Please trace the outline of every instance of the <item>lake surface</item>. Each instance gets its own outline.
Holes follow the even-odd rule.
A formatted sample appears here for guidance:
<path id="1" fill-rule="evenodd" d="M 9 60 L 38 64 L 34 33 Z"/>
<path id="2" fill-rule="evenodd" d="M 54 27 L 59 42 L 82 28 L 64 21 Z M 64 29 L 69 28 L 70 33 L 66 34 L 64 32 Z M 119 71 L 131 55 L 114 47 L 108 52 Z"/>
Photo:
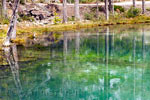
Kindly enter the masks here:
<path id="1" fill-rule="evenodd" d="M 85 29 L 77 31 L 61 32 L 51 33 L 45 33 L 45 38 L 39 38 L 32 40 L 28 40 L 26 47 L 13 45 L 13 46 L 5 48 L 3 52 L 0 52 L 1 57 L 0 60 L 0 100 L 149 100 L 150 98 L 150 56 L 150 25 L 140 24 L 142 25 L 120 25 L 107 27 L 102 27 L 89 29 Z"/>

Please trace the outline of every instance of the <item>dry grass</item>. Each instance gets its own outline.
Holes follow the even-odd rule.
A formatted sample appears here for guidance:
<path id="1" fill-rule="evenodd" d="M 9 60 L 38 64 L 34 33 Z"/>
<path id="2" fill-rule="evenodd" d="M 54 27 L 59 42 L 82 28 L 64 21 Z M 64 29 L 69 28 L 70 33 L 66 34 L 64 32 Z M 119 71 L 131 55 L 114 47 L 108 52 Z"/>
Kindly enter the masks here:
<path id="1" fill-rule="evenodd" d="M 137 17 L 128 19 L 126 18 L 115 19 L 111 19 L 108 21 L 100 21 L 94 22 L 90 21 L 86 22 L 79 22 L 72 24 L 68 23 L 68 24 L 49 25 L 44 26 L 38 25 L 38 26 L 33 25 L 29 27 L 28 27 L 24 24 L 22 24 L 18 26 L 17 27 L 17 39 L 15 40 L 11 40 L 16 43 L 21 44 L 25 43 L 25 39 L 28 38 L 32 38 L 35 36 L 33 35 L 39 36 L 43 34 L 43 33 L 50 32 L 66 31 L 71 30 L 77 30 L 81 28 L 90 28 L 100 26 L 114 25 L 119 24 L 127 24 L 144 23 L 150 23 L 150 17 L 144 16 L 139 16 Z M 8 26 L 3 27 L 3 25 L 0 29 L 0 34 L 1 32 L 0 36 L 1 40 L 0 38 L 0 43 L 1 45 L 5 36 L 6 38 L 6 34 L 8 27 Z"/>

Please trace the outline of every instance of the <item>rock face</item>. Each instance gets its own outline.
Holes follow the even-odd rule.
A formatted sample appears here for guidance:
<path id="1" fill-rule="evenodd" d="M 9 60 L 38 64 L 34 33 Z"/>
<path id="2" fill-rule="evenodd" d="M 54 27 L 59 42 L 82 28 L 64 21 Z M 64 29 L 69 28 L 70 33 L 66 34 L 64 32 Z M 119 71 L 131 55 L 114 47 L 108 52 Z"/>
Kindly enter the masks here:
<path id="1" fill-rule="evenodd" d="M 63 8 L 62 4 L 48 4 L 38 3 L 34 4 L 28 3 L 25 5 L 20 5 L 19 10 L 19 16 L 21 17 L 25 16 L 34 18 L 36 22 L 37 21 L 51 22 L 52 21 L 55 15 L 56 12 L 57 14 L 61 19 L 63 15 Z M 97 5 L 92 6 L 88 5 L 90 6 L 80 6 L 80 13 L 81 19 L 85 19 L 84 18 L 85 13 L 90 13 L 92 8 L 95 8 L 96 6 Z M 67 14 L 69 18 L 70 16 L 70 18 L 74 16 L 74 5 L 67 5 Z"/>
<path id="2" fill-rule="evenodd" d="M 39 4 L 28 4 L 24 6 L 21 5 L 19 8 L 18 13 L 19 11 L 19 16 L 21 17 L 25 16 L 30 17 L 32 17 L 36 20 L 51 20 L 52 18 L 53 16 L 54 18 L 54 13 L 59 13 L 60 11 L 57 6 L 58 5 L 50 4 L 43 4 L 37 3 Z"/>
<path id="3" fill-rule="evenodd" d="M 63 13 L 63 8 L 62 4 L 57 4 L 51 3 L 53 4 L 36 3 L 32 4 L 33 3 L 27 3 L 24 5 L 20 5 L 18 11 L 20 18 L 28 19 L 28 17 L 30 17 L 36 21 L 36 22 L 38 21 L 44 23 L 52 23 L 53 25 L 54 21 L 53 23 L 56 14 L 54 13 L 57 13 L 57 17 L 58 15 L 60 19 L 62 19 Z M 80 8 L 80 16 L 81 20 L 83 20 L 85 16 L 86 13 L 91 13 L 91 9 L 96 8 L 96 5 L 81 5 Z M 69 18 L 73 18 L 74 16 L 74 5 L 72 4 L 69 5 L 68 3 L 67 8 L 67 15 Z M 11 10 L 13 6 L 10 2 L 9 5 L 8 5 Z M 102 8 L 104 8 L 103 6 Z M 11 15 L 10 13 L 9 15 Z M 28 21 L 30 21 L 29 19 Z"/>

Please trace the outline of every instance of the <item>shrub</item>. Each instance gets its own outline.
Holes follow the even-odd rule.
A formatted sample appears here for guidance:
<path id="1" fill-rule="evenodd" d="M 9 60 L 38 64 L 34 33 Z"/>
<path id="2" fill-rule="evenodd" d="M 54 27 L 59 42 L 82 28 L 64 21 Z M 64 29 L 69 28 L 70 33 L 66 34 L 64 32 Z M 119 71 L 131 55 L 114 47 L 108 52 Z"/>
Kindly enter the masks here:
<path id="1" fill-rule="evenodd" d="M 29 21 L 33 22 L 34 20 L 34 18 L 26 15 L 23 15 L 19 17 L 18 20 L 19 22 L 24 21 Z"/>
<path id="2" fill-rule="evenodd" d="M 135 17 L 139 15 L 140 15 L 141 12 L 140 9 L 132 7 L 127 11 L 127 15 L 125 15 L 129 18 Z"/>
<path id="3" fill-rule="evenodd" d="M 101 21 L 104 21 L 105 20 L 105 16 L 106 15 L 103 14 L 99 15 L 98 19 Z"/>
<path id="4" fill-rule="evenodd" d="M 145 9 L 148 11 L 150 11 L 150 8 Z"/>
<path id="5" fill-rule="evenodd" d="M 84 15 L 84 19 L 88 20 L 92 20 L 94 18 L 94 14 L 90 13 L 85 13 Z"/>
<path id="6" fill-rule="evenodd" d="M 21 18 L 24 20 L 29 21 L 34 21 L 34 19 L 35 18 L 31 17 L 25 15 Z"/>
<path id="7" fill-rule="evenodd" d="M 72 16 L 71 17 L 70 16 L 68 20 L 71 21 L 75 21 L 75 18 L 76 17 Z"/>
<path id="8" fill-rule="evenodd" d="M 80 3 L 89 3 L 96 2 L 96 0 L 81 0 Z"/>
<path id="9" fill-rule="evenodd" d="M 126 10 L 121 6 L 114 5 L 114 9 L 115 11 L 119 10 L 120 12 L 124 12 Z"/>
<path id="10" fill-rule="evenodd" d="M 100 6 L 98 8 L 98 11 L 105 11 L 104 7 Z M 97 7 L 93 7 L 92 6 L 91 11 L 96 12 L 97 8 Z"/>
<path id="11" fill-rule="evenodd" d="M 62 22 L 62 20 L 55 11 L 54 16 L 55 16 L 53 20 L 54 24 L 57 24 Z"/>
<path id="12" fill-rule="evenodd" d="M 62 22 L 62 18 L 61 20 L 60 17 L 56 16 L 54 19 L 54 24 L 57 24 Z"/>

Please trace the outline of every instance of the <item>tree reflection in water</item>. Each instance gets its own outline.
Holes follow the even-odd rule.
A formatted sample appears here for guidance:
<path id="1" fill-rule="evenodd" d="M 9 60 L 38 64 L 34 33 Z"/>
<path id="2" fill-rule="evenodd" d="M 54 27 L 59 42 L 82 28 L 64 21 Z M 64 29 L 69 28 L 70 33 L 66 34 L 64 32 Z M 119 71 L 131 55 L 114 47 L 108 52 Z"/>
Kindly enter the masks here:
<path id="1" fill-rule="evenodd" d="M 5 47 L 4 50 L 5 56 L 10 67 L 14 80 L 18 93 L 18 95 L 20 99 L 21 100 L 22 100 L 22 88 L 21 83 L 19 77 L 19 68 L 18 59 L 17 48 L 15 44 L 9 47 Z"/>
<path id="2" fill-rule="evenodd" d="M 68 58 L 66 58 L 68 51 L 68 42 L 67 33 L 66 32 L 62 33 L 64 34 L 63 43 L 63 51 L 64 61 L 64 65 L 66 65 L 66 59 Z"/>
<path id="3" fill-rule="evenodd" d="M 145 93 L 149 94 L 149 90 L 147 89 L 149 82 L 148 80 L 149 72 L 144 69 L 147 65 L 148 60 L 146 58 L 149 52 L 147 51 L 146 36 L 143 28 L 142 35 L 137 36 L 136 34 L 112 34 L 113 31 L 106 26 L 105 34 L 101 34 L 100 30 L 95 32 L 98 34 L 86 36 L 88 35 L 83 35 L 82 31 L 76 32 L 72 32 L 74 33 L 73 37 L 69 37 L 73 35 L 68 33 L 64 32 L 61 42 L 61 44 L 54 43 L 50 50 L 46 48 L 42 49 L 40 52 L 36 52 L 36 48 L 31 52 L 45 57 L 44 59 L 37 60 L 37 62 L 33 61 L 33 65 L 26 64 L 26 66 L 21 68 L 27 68 L 31 71 L 27 71 L 21 70 L 20 80 L 19 79 L 19 67 L 18 63 L 17 50 L 15 46 L 5 48 L 5 54 L 8 62 L 11 68 L 14 79 L 20 98 L 22 97 L 27 100 L 31 99 L 38 100 L 49 100 L 50 97 L 53 100 L 80 100 L 78 99 L 87 100 L 126 100 L 127 95 L 130 100 L 136 99 L 141 100 L 145 100 Z M 29 51 L 31 53 L 28 48 L 25 52 Z M 20 82 L 26 82 L 21 84 Z M 10 89 L 13 86 L 9 86 Z M 29 67 L 34 67 L 33 69 Z"/>
<path id="4" fill-rule="evenodd" d="M 109 100 L 108 90 L 109 88 L 109 84 L 110 86 L 109 81 L 109 77 L 108 79 L 109 76 L 108 67 L 109 53 L 109 27 L 106 28 L 105 41 L 105 57 L 106 71 L 106 77 L 104 79 L 104 91 L 106 95 L 106 98 L 104 99 Z"/>

